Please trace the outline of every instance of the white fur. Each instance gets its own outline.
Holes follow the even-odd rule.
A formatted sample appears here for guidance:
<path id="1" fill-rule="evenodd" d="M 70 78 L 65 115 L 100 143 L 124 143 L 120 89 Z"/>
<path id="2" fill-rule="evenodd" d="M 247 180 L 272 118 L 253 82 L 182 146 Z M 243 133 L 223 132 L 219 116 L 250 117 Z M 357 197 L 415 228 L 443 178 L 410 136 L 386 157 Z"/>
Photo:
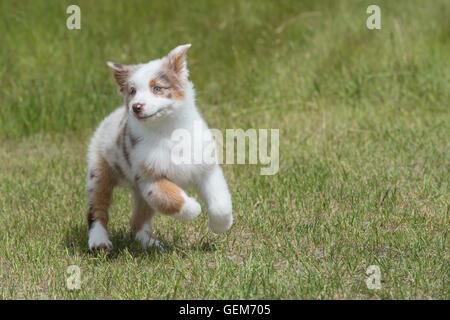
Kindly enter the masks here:
<path id="1" fill-rule="evenodd" d="M 173 217 L 178 220 L 182 222 L 188 222 L 194 220 L 201 212 L 201 207 L 200 205 L 195 199 L 188 196 L 183 192 L 183 197 L 185 201 L 179 213 L 174 214 Z"/>
<path id="2" fill-rule="evenodd" d="M 203 130 L 210 132 L 207 125 L 197 110 L 195 103 L 195 92 L 192 83 L 187 80 L 188 71 L 184 62 L 183 72 L 186 77 L 185 96 L 183 101 L 165 98 L 154 95 L 149 88 L 149 81 L 156 76 L 161 69 L 164 58 L 151 61 L 146 64 L 141 64 L 128 80 L 129 84 L 136 87 L 136 93 L 127 105 L 120 107 L 103 120 L 93 137 L 88 152 L 88 167 L 93 167 L 99 154 L 112 166 L 115 162 L 119 164 L 128 181 L 134 181 L 135 176 L 140 174 L 142 163 L 154 169 L 156 174 L 162 175 L 183 189 L 190 185 L 195 187 L 208 209 L 210 229 L 215 233 L 221 233 L 227 231 L 233 223 L 231 196 L 221 169 L 218 164 L 174 164 L 171 160 L 171 149 L 175 143 L 171 139 L 172 132 L 176 129 L 182 128 L 194 135 L 194 123 L 201 123 Z M 125 116 L 128 127 L 133 136 L 141 137 L 139 143 L 132 149 L 129 144 L 131 168 L 127 163 L 116 143 L 117 138 L 120 133 L 120 123 Z M 172 216 L 184 222 L 195 219 L 200 213 L 201 207 L 195 199 L 183 194 L 185 202 L 180 212 Z M 106 230 L 98 230 L 98 223 L 91 229 L 89 243 L 97 243 L 102 240 L 108 242 Z M 153 117 L 141 120 L 134 116 L 132 105 L 137 102 L 145 104 L 143 113 Z M 135 236 L 140 242 L 151 243 L 146 233 L 141 231 Z M 172 50 L 171 55 L 180 51 L 184 46 Z M 92 183 L 88 178 L 88 189 Z M 203 150 L 196 150 L 192 152 L 203 152 Z"/>
<path id="3" fill-rule="evenodd" d="M 136 241 L 140 242 L 143 247 L 146 248 L 156 247 L 160 249 L 160 250 L 164 250 L 163 246 L 160 241 L 156 240 L 149 235 L 152 234 L 152 228 L 151 224 L 146 223 L 143 227 L 139 232 L 137 232 L 135 237 Z"/>
<path id="4" fill-rule="evenodd" d="M 112 248 L 112 244 L 108 237 L 108 234 L 104 227 L 97 221 L 95 221 L 89 231 L 89 236 L 88 245 L 90 250 L 99 249 L 102 245 L 106 245 L 107 248 L 110 249 Z"/>

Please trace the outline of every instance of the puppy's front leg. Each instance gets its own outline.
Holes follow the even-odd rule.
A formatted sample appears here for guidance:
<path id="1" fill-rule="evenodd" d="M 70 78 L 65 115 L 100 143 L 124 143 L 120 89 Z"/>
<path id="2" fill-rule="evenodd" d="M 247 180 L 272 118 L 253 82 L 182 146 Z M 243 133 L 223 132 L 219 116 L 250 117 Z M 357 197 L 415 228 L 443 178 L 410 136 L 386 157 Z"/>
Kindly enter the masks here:
<path id="1" fill-rule="evenodd" d="M 169 180 L 163 177 L 158 177 L 160 178 L 139 179 L 138 183 L 138 188 L 142 196 L 152 208 L 156 211 L 174 218 L 183 222 L 187 222 L 195 219 L 201 213 L 201 206 L 194 198 L 190 197 L 178 186 Z"/>
<path id="2" fill-rule="evenodd" d="M 197 182 L 197 189 L 200 196 L 206 204 L 208 208 L 209 226 L 212 231 L 217 234 L 227 231 L 231 226 L 233 222 L 232 209 L 232 202 L 230 193 L 221 168 L 217 165 L 200 178 Z"/>

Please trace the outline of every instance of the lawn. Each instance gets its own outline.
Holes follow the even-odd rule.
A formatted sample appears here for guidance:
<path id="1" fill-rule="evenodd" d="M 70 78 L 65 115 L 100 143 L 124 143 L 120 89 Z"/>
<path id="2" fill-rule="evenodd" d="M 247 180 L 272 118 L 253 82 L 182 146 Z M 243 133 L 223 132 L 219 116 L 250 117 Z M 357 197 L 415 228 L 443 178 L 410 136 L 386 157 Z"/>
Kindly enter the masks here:
<path id="1" fill-rule="evenodd" d="M 449 260 L 450 79 L 450 1 L 352 1 L 76 1 L 81 9 L 81 30 L 66 29 L 66 8 L 74 1 L 0 1 L 0 299 L 298 299 L 450 299 Z M 209 231 L 205 212 L 191 224 L 184 224 L 159 215 L 154 224 L 156 235 L 168 246 L 167 252 L 145 251 L 133 240 L 129 225 L 132 198 L 124 188 L 115 191 L 109 230 L 114 249 L 110 255 L 90 253 L 87 246 L 86 154 L 89 139 L 99 122 L 122 102 L 106 61 L 125 63 L 145 62 L 164 55 L 178 44 L 193 43 L 188 55 L 189 76 L 196 86 L 198 107 L 212 128 L 275 128 L 280 130 L 280 168 L 278 174 L 262 177 L 258 165 L 223 165 L 233 198 L 234 225 L 227 233 L 217 236 Z M 382 30 L 366 29 L 367 7 L 371 4 L 380 5 Z M 381 270 L 381 290 L 368 289 L 366 269 L 373 264 Z M 81 273 L 81 289 L 71 291 L 66 284 L 69 265 L 77 265 Z"/>

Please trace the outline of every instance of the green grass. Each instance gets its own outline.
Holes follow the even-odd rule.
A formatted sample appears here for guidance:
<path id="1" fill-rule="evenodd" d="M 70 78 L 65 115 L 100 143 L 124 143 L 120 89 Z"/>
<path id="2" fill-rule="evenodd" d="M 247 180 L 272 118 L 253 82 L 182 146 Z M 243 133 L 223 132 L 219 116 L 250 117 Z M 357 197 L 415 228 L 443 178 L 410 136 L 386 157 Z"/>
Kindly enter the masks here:
<path id="1" fill-rule="evenodd" d="M 450 299 L 448 229 L 449 225 L 450 43 L 450 3 L 446 1 L 375 1 L 381 7 L 382 30 L 370 31 L 365 27 L 367 6 L 374 1 L 110 1 L 80 1 L 82 30 L 67 31 L 65 8 L 74 1 L 0 1 L 0 6 L 0 186 L 0 297 L 41 299 L 154 298 L 396 299 Z M 208 230 L 206 213 L 188 226 L 160 216 L 155 221 L 156 235 L 170 247 L 167 253 L 145 252 L 133 241 L 128 222 L 131 210 L 130 194 L 120 189 L 116 191 L 109 230 L 115 248 L 111 256 L 93 255 L 87 250 L 86 203 L 84 191 L 86 147 L 98 122 L 122 102 L 105 60 L 127 63 L 143 62 L 166 54 L 173 46 L 191 42 L 188 64 L 197 90 L 198 106 L 212 128 L 280 128 L 280 171 L 275 176 L 260 176 L 258 166 L 243 165 L 223 166 L 233 197 L 235 223 L 228 233 L 216 237 Z M 376 264 L 381 268 L 382 290 L 369 290 L 365 284 L 367 266 Z M 81 268 L 82 283 L 80 291 L 66 289 L 66 267 L 75 264 Z"/>

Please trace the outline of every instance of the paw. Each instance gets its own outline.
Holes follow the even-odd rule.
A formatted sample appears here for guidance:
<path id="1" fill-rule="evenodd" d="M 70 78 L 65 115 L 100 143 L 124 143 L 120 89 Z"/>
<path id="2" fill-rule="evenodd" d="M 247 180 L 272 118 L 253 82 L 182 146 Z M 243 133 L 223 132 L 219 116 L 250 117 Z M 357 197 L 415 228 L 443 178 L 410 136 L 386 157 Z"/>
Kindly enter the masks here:
<path id="1" fill-rule="evenodd" d="M 112 248 L 112 244 L 108 237 L 108 235 L 106 229 L 98 222 L 94 222 L 94 223 L 89 232 L 89 236 L 88 245 L 90 250 L 96 252 L 103 250 L 107 252 L 107 253 L 111 251 Z"/>
<path id="2" fill-rule="evenodd" d="M 144 249 L 148 249 L 154 247 L 162 251 L 165 251 L 164 247 L 160 241 L 151 237 L 146 230 L 142 230 L 138 232 L 137 231 L 135 239 L 142 245 Z"/>
<path id="3" fill-rule="evenodd" d="M 193 198 L 186 196 L 185 197 L 185 202 L 182 207 L 179 213 L 174 214 L 173 217 L 178 220 L 182 222 L 188 222 L 193 220 L 198 217 L 198 216 L 201 212 L 201 207 L 199 203 Z"/>
<path id="4" fill-rule="evenodd" d="M 230 229 L 233 223 L 232 209 L 231 202 L 224 202 L 224 203 L 209 207 L 208 211 L 209 217 L 209 227 L 211 231 L 217 234 L 223 233 Z"/>
<path id="5" fill-rule="evenodd" d="M 217 234 L 223 233 L 230 229 L 233 223 L 233 218 L 232 214 L 228 214 L 226 215 L 210 215 L 209 220 L 209 227 L 211 231 Z"/>

